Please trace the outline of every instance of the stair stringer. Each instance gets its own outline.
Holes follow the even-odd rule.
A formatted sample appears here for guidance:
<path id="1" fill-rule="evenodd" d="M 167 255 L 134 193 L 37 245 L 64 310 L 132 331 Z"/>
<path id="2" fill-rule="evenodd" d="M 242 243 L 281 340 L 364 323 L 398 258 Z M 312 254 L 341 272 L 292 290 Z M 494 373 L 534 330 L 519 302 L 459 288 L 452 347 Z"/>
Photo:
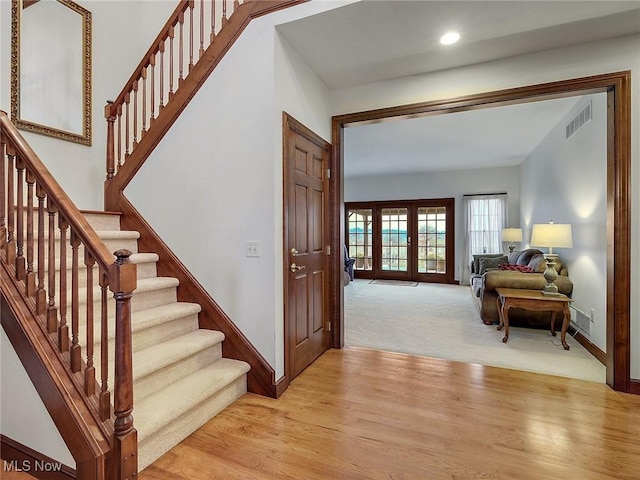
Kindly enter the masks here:
<path id="1" fill-rule="evenodd" d="M 107 480 L 109 476 L 109 463 L 111 455 L 110 441 L 113 434 L 113 426 L 108 422 L 102 422 L 95 417 L 83 393 L 69 371 L 64 359 L 54 344 L 55 339 L 44 333 L 35 315 L 35 305 L 33 300 L 25 299 L 12 282 L 4 264 L 0 261 L 0 316 L 2 325 L 30 379 L 66 445 L 76 462 L 76 479 Z"/>

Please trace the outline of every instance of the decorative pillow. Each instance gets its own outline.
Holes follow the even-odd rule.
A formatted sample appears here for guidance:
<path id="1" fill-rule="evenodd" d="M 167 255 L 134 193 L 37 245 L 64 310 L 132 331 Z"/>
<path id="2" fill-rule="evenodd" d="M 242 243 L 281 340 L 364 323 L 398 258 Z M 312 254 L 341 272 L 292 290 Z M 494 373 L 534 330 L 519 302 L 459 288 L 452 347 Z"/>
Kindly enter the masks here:
<path id="1" fill-rule="evenodd" d="M 485 273 L 489 269 L 495 268 L 499 268 L 499 265 L 503 264 L 508 263 L 508 256 L 499 256 L 501 257 L 485 258 L 481 258 L 479 262 L 479 274 L 481 275 Z"/>
<path id="2" fill-rule="evenodd" d="M 504 255 L 500 253 L 498 254 L 479 254 L 473 255 L 473 273 L 480 273 L 480 263 L 479 263 L 481 258 L 498 258 L 503 256 Z"/>
<path id="3" fill-rule="evenodd" d="M 505 264 L 500 264 L 498 268 L 501 270 L 506 270 L 517 271 L 525 273 L 531 273 L 535 271 L 532 268 L 527 265 L 522 265 L 503 263 Z"/>

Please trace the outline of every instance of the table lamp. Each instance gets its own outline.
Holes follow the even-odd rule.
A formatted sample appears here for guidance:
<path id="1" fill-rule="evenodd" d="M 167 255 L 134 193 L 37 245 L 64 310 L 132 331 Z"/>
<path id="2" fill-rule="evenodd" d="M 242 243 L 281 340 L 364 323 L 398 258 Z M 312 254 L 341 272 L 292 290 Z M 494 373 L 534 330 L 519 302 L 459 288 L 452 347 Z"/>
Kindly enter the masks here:
<path id="1" fill-rule="evenodd" d="M 554 265 L 559 255 L 553 253 L 553 248 L 572 248 L 572 233 L 570 224 L 556 224 L 551 222 L 547 224 L 534 224 L 532 232 L 531 243 L 531 247 L 549 247 L 549 253 L 544 255 L 546 262 L 546 269 L 543 275 L 547 283 L 543 290 L 543 294 L 548 295 L 559 295 L 557 286 L 554 283 L 558 275 Z"/>
<path id="2" fill-rule="evenodd" d="M 504 228 L 502 231 L 502 242 L 508 242 L 509 254 L 513 253 L 515 247 L 514 243 L 522 242 L 523 239 L 522 230 L 521 228 Z"/>

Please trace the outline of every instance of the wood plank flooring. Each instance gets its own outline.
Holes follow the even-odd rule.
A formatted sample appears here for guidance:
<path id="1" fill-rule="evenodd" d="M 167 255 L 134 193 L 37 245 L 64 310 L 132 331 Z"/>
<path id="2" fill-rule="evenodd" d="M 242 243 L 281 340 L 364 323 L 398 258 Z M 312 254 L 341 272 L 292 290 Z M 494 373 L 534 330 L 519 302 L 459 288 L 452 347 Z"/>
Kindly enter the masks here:
<path id="1" fill-rule="evenodd" d="M 192 480 L 227 479 L 377 479 L 466 480 L 635 479 L 640 478 L 640 396 L 616 393 L 603 384 L 409 355 L 354 348 L 328 351 L 298 377 L 278 400 L 247 394 L 138 475 L 141 480 L 164 479 Z"/>

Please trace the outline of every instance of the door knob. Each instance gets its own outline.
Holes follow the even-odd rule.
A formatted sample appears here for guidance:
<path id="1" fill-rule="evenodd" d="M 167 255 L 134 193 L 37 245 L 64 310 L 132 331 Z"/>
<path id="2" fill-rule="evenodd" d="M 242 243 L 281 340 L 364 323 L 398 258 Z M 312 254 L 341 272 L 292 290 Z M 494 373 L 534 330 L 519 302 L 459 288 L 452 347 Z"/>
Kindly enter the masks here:
<path id="1" fill-rule="evenodd" d="M 299 253 L 296 248 L 291 248 L 290 252 L 292 256 L 297 256 Z"/>
<path id="2" fill-rule="evenodd" d="M 295 263 L 292 263 L 290 266 L 290 271 L 294 273 L 297 271 L 299 271 L 306 268 L 304 265 L 300 266 Z"/>

